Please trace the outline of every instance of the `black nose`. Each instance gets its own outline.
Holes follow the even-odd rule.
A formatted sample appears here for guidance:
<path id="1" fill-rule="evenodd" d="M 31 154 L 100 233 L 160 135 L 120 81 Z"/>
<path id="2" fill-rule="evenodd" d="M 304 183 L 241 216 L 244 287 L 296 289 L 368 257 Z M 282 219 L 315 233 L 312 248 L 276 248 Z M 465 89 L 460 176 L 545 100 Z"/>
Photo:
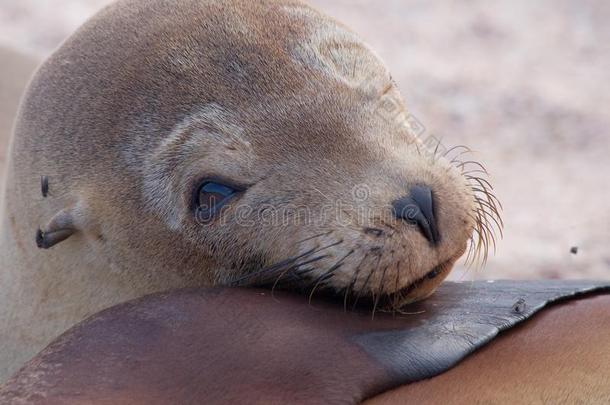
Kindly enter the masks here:
<path id="1" fill-rule="evenodd" d="M 435 245 L 439 243 L 440 239 L 434 214 L 434 205 L 432 191 L 428 186 L 415 186 L 410 189 L 410 194 L 393 202 L 393 210 L 396 217 L 412 224 L 417 225 L 422 233 L 431 244 Z"/>

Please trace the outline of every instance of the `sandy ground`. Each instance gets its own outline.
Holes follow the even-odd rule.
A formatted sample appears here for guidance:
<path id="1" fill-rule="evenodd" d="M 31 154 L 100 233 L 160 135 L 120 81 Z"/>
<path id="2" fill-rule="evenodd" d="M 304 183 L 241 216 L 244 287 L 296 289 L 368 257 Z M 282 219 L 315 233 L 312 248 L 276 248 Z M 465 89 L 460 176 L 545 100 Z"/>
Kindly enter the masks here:
<path id="1" fill-rule="evenodd" d="M 502 278 L 610 278 L 610 159 L 610 24 L 610 2 L 603 0 L 434 1 L 422 0 L 314 0 L 314 4 L 349 25 L 370 43 L 388 63 L 413 113 L 426 127 L 426 134 L 441 139 L 445 145 L 466 144 L 477 150 L 476 158 L 482 160 L 492 174 L 497 194 L 504 204 L 505 236 L 484 270 L 465 274 L 462 268 L 453 277 Z M 0 42 L 42 59 L 85 19 L 107 0 L 0 0 Z M 573 245 L 579 248 L 577 256 L 569 252 Z M 0 71 L 4 75 L 5 65 L 2 61 Z"/>

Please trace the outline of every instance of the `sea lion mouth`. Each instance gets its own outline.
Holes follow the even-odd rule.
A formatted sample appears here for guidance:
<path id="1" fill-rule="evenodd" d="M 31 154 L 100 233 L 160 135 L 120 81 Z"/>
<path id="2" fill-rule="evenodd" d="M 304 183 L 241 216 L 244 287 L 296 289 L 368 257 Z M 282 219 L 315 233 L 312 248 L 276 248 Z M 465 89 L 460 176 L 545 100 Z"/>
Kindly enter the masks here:
<path id="1" fill-rule="evenodd" d="M 433 268 L 428 272 L 405 287 L 390 293 L 377 294 L 373 292 L 362 294 L 356 291 L 351 293 L 356 297 L 351 309 L 372 305 L 373 311 L 392 312 L 399 311 L 406 305 L 428 298 L 446 277 L 453 267 L 454 259 L 449 259 L 433 267 Z M 312 291 L 317 291 L 319 295 L 331 300 L 340 299 L 344 302 L 346 309 L 353 296 L 343 295 L 342 299 L 335 289 L 328 286 L 322 286 L 317 289 L 311 289 L 311 283 L 303 283 L 303 278 L 291 278 L 286 275 L 288 271 L 284 270 L 281 276 L 274 283 L 267 280 L 262 282 L 249 284 L 250 287 L 277 289 L 299 292 L 309 296 L 311 301 L 313 295 Z M 231 284 L 236 287 L 243 287 L 248 284 L 242 284 L 243 279 L 249 279 L 252 275 L 248 275 Z M 283 267 L 280 265 L 276 265 L 261 271 L 267 272 Z M 306 270 L 307 273 L 311 272 L 311 268 Z M 283 275 L 285 281 L 280 281 Z M 261 274 L 260 271 L 253 274 Z M 275 278 L 276 272 L 273 272 Z"/>
<path id="2" fill-rule="evenodd" d="M 389 294 L 385 294 L 380 300 L 382 310 L 396 311 L 408 304 L 423 300 L 433 294 L 436 289 L 452 269 L 454 260 L 450 259 L 436 266 L 430 271 L 420 278 L 414 281 L 407 286 L 395 292 Z"/>
<path id="3" fill-rule="evenodd" d="M 426 282 L 430 280 L 434 280 L 446 270 L 446 266 L 451 262 L 448 261 L 436 266 L 429 272 L 419 279 L 415 281 L 408 286 L 393 294 L 404 294 L 408 295 L 414 291 Z"/>

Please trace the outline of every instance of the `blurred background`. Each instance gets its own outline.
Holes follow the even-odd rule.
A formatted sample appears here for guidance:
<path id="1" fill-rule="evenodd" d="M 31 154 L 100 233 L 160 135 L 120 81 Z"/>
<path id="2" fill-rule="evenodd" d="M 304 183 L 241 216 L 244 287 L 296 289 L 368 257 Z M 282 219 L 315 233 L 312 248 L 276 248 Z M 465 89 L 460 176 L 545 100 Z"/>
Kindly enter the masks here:
<path id="1" fill-rule="evenodd" d="M 459 268 L 452 276 L 456 279 L 487 278 L 610 278 L 610 23 L 610 2 L 603 0 L 527 0 L 505 1 L 472 0 L 454 1 L 403 0 L 312 0 L 312 4 L 351 27 L 376 49 L 390 67 L 410 110 L 426 126 L 426 134 L 441 140 L 446 147 L 461 144 L 469 145 L 491 173 L 496 193 L 504 205 L 504 239 L 499 241 L 497 253 L 482 270 Z M 106 0 L 0 0 L 0 81 L 4 82 L 0 103 L 6 102 L 30 73 L 30 67 L 42 60 L 85 20 L 110 1 Z M 0 119 L 0 129 L 10 126 L 11 108 L 6 107 Z M 0 158 L 7 141 L 0 138 Z"/>

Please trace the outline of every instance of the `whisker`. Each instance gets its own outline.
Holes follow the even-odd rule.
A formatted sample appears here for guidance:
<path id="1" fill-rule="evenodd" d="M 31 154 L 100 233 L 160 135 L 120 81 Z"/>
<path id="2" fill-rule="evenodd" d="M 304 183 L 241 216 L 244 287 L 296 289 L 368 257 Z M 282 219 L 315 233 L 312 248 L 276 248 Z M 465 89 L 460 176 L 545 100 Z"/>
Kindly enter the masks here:
<path id="1" fill-rule="evenodd" d="M 493 214 L 490 214 L 486 216 L 491 219 L 495 224 L 497 229 L 500 234 L 501 237 L 503 237 L 503 227 L 504 225 L 502 220 L 498 213 L 495 209 L 494 207 L 490 206 L 488 202 L 478 199 L 477 198 L 477 203 L 488 208 L 493 211 Z"/>
<path id="2" fill-rule="evenodd" d="M 301 269 L 299 265 L 297 268 L 296 266 L 293 273 L 302 281 L 306 281 L 306 275 L 316 270 L 316 268 L 314 267 L 310 267 L 303 269 Z"/>
<path id="3" fill-rule="evenodd" d="M 501 203 L 499 200 L 492 191 L 493 191 L 493 188 L 488 181 L 478 176 L 466 176 L 468 180 L 472 180 L 479 184 L 481 187 L 480 191 L 484 193 L 490 197 L 493 197 L 494 201 L 497 202 L 498 206 L 502 209 L 503 208 Z M 475 187 L 475 184 L 470 186 Z M 487 188 L 490 187 L 491 191 Z"/>
<path id="4" fill-rule="evenodd" d="M 372 318 L 374 321 L 374 316 L 379 303 L 380 299 L 382 295 L 383 284 L 385 280 L 385 276 L 388 268 L 388 266 L 385 266 L 383 271 L 378 290 L 377 296 L 375 300 L 372 312 Z"/>
<path id="5" fill-rule="evenodd" d="M 295 270 L 295 273 L 297 273 L 300 275 L 304 275 L 309 273 L 317 269 L 314 267 L 309 268 L 301 270 L 297 269 L 299 268 L 306 265 L 311 264 L 329 257 L 331 257 L 327 255 L 322 255 L 324 256 L 319 256 L 313 259 L 308 260 L 302 263 L 298 263 L 298 264 L 294 266 Z"/>
<path id="6" fill-rule="evenodd" d="M 474 176 L 466 175 L 467 178 L 470 179 L 477 181 L 483 187 L 489 190 L 494 190 L 494 188 L 491 183 L 487 180 L 483 178 L 478 176 Z M 485 183 L 486 184 L 481 184 L 481 182 Z"/>
<path id="7" fill-rule="evenodd" d="M 362 258 L 359 263 L 355 270 L 350 283 L 346 289 L 344 297 L 344 311 L 347 312 L 347 304 L 349 293 L 350 290 L 353 289 L 360 273 L 362 264 L 364 261 L 369 255 L 369 253 L 366 253 Z"/>
<path id="8" fill-rule="evenodd" d="M 447 157 L 450 153 L 454 151 L 454 150 L 465 149 L 465 151 L 461 152 L 458 156 L 463 154 L 470 153 L 473 151 L 468 147 L 464 145 L 456 145 L 456 146 L 449 148 L 443 155 L 443 157 Z"/>
<path id="9" fill-rule="evenodd" d="M 462 174 L 463 175 L 465 176 L 473 174 L 481 174 L 488 175 L 487 173 L 479 169 L 472 169 L 474 170 L 463 171 Z"/>
<path id="10" fill-rule="evenodd" d="M 450 164 L 455 167 L 456 165 L 454 164 L 463 162 L 459 158 L 466 154 L 472 152 L 470 151 L 464 151 L 456 155 L 450 160 Z M 462 173 L 464 173 L 463 169 L 461 169 L 462 171 Z"/>
<path id="11" fill-rule="evenodd" d="M 401 261 L 396 262 L 396 277 L 395 292 L 394 297 L 392 301 L 392 312 L 394 316 L 400 300 L 398 299 L 400 295 L 401 295 L 399 287 L 400 283 L 400 271 Z"/>
<path id="12" fill-rule="evenodd" d="M 476 217 L 469 215 L 475 222 L 476 226 L 473 230 L 477 235 L 475 247 L 475 253 L 474 258 L 478 261 L 482 252 L 486 257 L 487 245 L 487 236 L 484 230 L 481 225 L 482 221 L 480 217 L 480 212 L 477 210 L 475 210 Z"/>
<path id="13" fill-rule="evenodd" d="M 495 234 L 492 230 L 491 226 L 487 220 L 487 216 L 483 215 L 481 216 L 482 220 L 482 227 L 485 229 L 489 239 L 491 240 L 494 251 L 494 254 L 496 251 L 496 243 Z"/>
<path id="14" fill-rule="evenodd" d="M 432 161 L 435 161 L 438 153 L 439 147 L 440 149 L 441 143 L 442 141 L 439 139 L 435 148 L 433 152 L 432 159 Z"/>
<path id="15" fill-rule="evenodd" d="M 246 275 L 236 280 L 231 283 L 232 286 L 239 286 L 245 280 L 246 280 L 281 269 L 286 266 L 294 263 L 302 258 L 307 257 L 338 245 L 344 242 L 341 239 L 340 241 L 327 245 L 321 248 L 313 248 L 298 256 L 286 259 L 269 267 L 263 269 Z"/>
<path id="16" fill-rule="evenodd" d="M 235 287 L 240 286 L 243 281 L 277 270 L 282 268 L 287 265 L 291 264 L 295 262 L 299 259 L 303 257 L 309 256 L 315 252 L 315 248 L 306 252 L 299 256 L 291 258 L 285 260 L 268 267 L 264 268 L 263 269 L 246 275 L 232 282 L 231 285 Z"/>
<path id="17" fill-rule="evenodd" d="M 275 289 L 279 283 L 282 278 L 289 272 L 293 270 L 295 270 L 302 266 L 313 263 L 317 261 L 322 260 L 328 257 L 327 255 L 323 255 L 316 258 L 303 263 L 300 263 L 294 266 L 290 267 L 286 269 L 278 276 L 271 289 L 271 293 L 273 297 Z"/>
<path id="18" fill-rule="evenodd" d="M 352 255 L 355 251 L 353 249 L 345 255 L 338 261 L 328 270 L 321 275 L 315 282 L 315 284 L 310 294 L 309 299 L 309 303 L 311 304 L 312 299 L 316 289 L 319 285 L 321 283 L 334 275 L 334 272 L 340 268 L 345 260 L 347 258 Z"/>
<path id="19" fill-rule="evenodd" d="M 478 167 L 487 175 L 489 175 L 489 173 L 487 170 L 484 166 L 484 165 L 479 162 L 475 161 L 464 161 L 457 165 L 456 166 L 456 167 L 461 169 L 465 168 L 466 165 L 470 164 L 474 165 Z"/>
<path id="20" fill-rule="evenodd" d="M 378 269 L 381 259 L 382 255 L 378 253 L 377 258 L 377 263 L 375 267 L 371 269 L 364 283 L 360 289 L 359 290 L 354 303 L 352 307 L 352 311 L 355 310 L 355 309 L 363 291 L 365 290 L 365 288 L 368 284 L 374 272 Z"/>
<path id="21" fill-rule="evenodd" d="M 471 189 L 475 192 L 477 192 L 481 193 L 487 197 L 485 198 L 493 204 L 497 204 L 496 209 L 497 207 L 498 211 L 503 210 L 502 204 L 501 203 L 498 198 L 494 194 L 483 188 L 480 188 L 475 185 L 471 185 Z"/>

